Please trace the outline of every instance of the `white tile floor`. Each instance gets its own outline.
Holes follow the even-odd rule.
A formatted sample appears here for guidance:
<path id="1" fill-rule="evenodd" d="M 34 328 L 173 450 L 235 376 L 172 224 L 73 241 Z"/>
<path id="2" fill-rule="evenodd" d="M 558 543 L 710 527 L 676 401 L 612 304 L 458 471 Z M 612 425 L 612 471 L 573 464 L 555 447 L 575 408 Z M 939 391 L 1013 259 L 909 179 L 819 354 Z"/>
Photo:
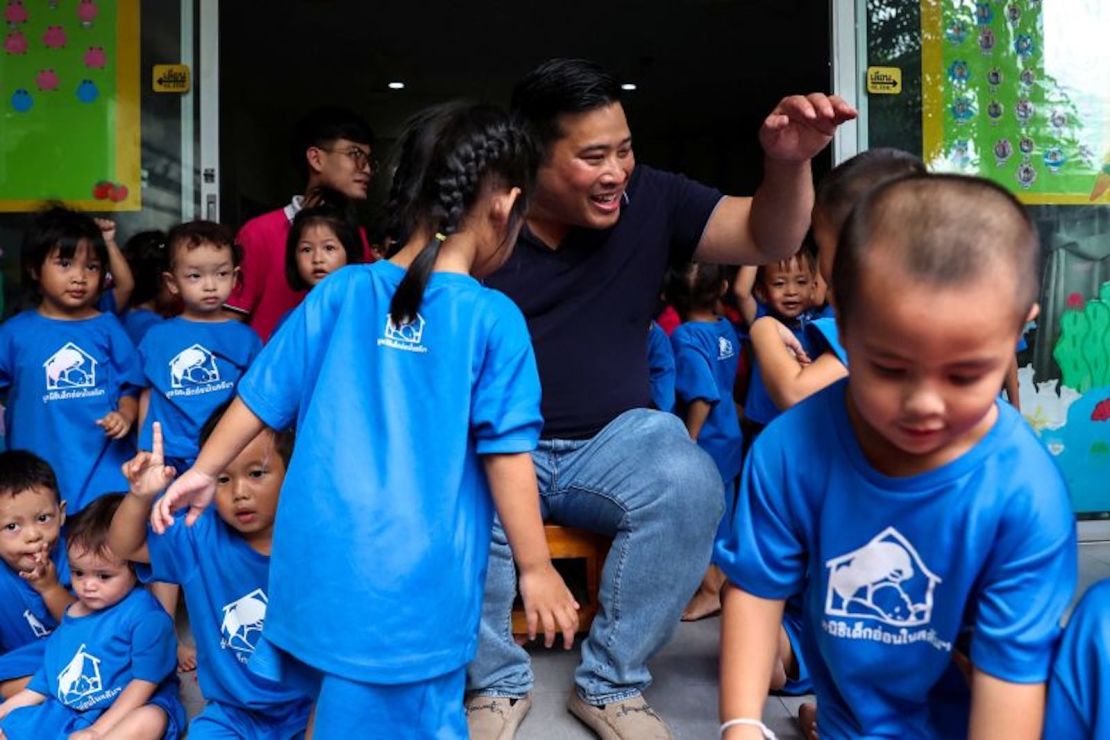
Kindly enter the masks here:
<path id="1" fill-rule="evenodd" d="M 679 625 L 672 640 L 650 664 L 655 681 L 645 697 L 668 722 L 677 740 L 713 739 L 717 732 L 717 659 L 719 619 L 709 619 L 696 623 Z M 536 681 L 533 707 L 518 733 L 518 740 L 589 740 L 594 736 L 564 709 L 572 687 L 574 669 L 578 659 L 577 648 L 569 652 L 541 648 L 532 652 Z M 798 706 L 804 699 L 770 697 L 764 709 L 764 721 L 783 740 L 800 740 L 801 736 L 795 721 Z M 1110 542 L 1080 546 L 1080 573 L 1078 595 L 1096 581 L 1110 577 Z M 194 674 L 184 674 L 182 678 L 182 691 L 190 717 L 200 709 L 200 699 Z"/>

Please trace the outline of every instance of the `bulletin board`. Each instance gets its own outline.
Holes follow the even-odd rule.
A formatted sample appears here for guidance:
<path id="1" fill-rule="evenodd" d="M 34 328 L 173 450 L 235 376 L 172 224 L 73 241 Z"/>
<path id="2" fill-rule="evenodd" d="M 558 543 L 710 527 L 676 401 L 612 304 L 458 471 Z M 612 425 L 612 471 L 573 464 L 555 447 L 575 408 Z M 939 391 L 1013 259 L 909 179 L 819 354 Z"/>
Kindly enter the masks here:
<path id="1" fill-rule="evenodd" d="M 1110 37 L 1110 2 L 1096 0 L 922 0 L 923 152 L 932 169 L 978 175 L 999 182 L 1028 204 L 1110 204 L 1110 56 L 1105 45 Z"/>
<path id="2" fill-rule="evenodd" d="M 139 0 L 3 0 L 3 48 L 0 54 L 0 211 L 35 211 L 45 200 L 60 200 L 72 207 L 95 211 L 133 211 L 141 208 L 139 69 Z"/>

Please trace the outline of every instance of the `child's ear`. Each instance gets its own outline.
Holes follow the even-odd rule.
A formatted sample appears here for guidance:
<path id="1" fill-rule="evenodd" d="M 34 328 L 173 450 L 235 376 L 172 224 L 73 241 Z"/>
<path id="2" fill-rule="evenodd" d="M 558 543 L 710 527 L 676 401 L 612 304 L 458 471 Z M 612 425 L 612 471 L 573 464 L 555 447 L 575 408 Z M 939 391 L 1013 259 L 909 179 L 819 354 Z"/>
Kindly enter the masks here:
<path id="1" fill-rule="evenodd" d="M 729 290 L 729 284 L 727 280 L 721 280 L 718 296 L 719 299 L 723 299 Z"/>
<path id="2" fill-rule="evenodd" d="M 169 291 L 174 296 L 179 296 L 179 290 L 175 280 L 173 274 L 169 272 L 163 272 L 162 277 L 165 285 Z"/>
<path id="3" fill-rule="evenodd" d="M 1034 321 L 1038 317 L 1040 312 L 1040 308 L 1039 303 L 1035 302 L 1030 308 L 1029 312 L 1025 319 L 1023 326 L 1028 323 Z"/>
<path id="4" fill-rule="evenodd" d="M 59 502 L 59 528 L 64 527 L 66 520 L 66 502 L 63 500 Z"/>
<path id="5" fill-rule="evenodd" d="M 501 228 L 508 223 L 514 207 L 522 192 L 518 186 L 505 191 L 497 191 L 492 194 L 490 206 L 490 215 L 493 221 Z"/>
<path id="6" fill-rule="evenodd" d="M 752 288 L 752 294 L 760 303 L 766 303 L 766 293 L 761 282 L 756 282 Z"/>

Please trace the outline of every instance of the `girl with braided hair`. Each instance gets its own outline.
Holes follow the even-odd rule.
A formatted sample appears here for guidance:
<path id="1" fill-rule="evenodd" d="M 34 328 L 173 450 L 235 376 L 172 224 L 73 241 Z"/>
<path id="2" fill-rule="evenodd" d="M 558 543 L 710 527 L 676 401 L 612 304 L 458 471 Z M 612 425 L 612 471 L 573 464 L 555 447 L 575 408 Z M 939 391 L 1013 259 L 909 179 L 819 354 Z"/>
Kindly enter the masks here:
<path id="1" fill-rule="evenodd" d="M 395 249 L 388 260 L 342 268 L 312 290 L 240 382 L 237 397 L 189 470 L 170 487 L 151 513 L 153 530 L 192 524 L 214 496 L 217 473 L 264 427 L 297 425 L 298 435 L 275 518 L 266 620 L 249 665 L 264 676 L 301 687 L 315 699 L 314 727 L 319 736 L 465 738 L 464 668 L 474 655 L 494 507 L 509 536 L 520 572 L 520 588 L 533 637 L 541 624 L 548 647 L 561 631 L 568 649 L 577 626 L 577 604 L 550 562 L 541 522 L 536 479 L 529 452 L 536 446 L 541 425 L 539 380 L 525 321 L 511 300 L 478 282 L 506 261 L 519 233 L 538 158 L 533 141 L 505 113 L 488 106 L 452 103 L 417 114 L 401 138 L 390 207 Z"/>

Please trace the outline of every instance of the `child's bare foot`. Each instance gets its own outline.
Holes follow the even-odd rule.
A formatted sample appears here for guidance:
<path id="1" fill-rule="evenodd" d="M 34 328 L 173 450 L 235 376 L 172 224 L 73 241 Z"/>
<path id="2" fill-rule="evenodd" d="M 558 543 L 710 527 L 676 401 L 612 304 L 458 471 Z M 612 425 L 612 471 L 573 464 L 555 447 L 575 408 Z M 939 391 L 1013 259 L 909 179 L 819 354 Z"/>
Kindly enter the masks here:
<path id="1" fill-rule="evenodd" d="M 195 647 L 179 643 L 177 650 L 177 672 L 187 672 L 195 670 L 197 665 L 196 655 L 197 656 Z"/>
<path id="2" fill-rule="evenodd" d="M 721 609 L 720 592 L 712 592 L 700 587 L 683 611 L 681 619 L 686 622 L 695 621 L 717 615 Z"/>
<path id="3" fill-rule="evenodd" d="M 817 709 L 815 704 L 811 703 L 804 703 L 799 707 L 798 722 L 806 740 L 818 740 L 817 721 Z"/>

